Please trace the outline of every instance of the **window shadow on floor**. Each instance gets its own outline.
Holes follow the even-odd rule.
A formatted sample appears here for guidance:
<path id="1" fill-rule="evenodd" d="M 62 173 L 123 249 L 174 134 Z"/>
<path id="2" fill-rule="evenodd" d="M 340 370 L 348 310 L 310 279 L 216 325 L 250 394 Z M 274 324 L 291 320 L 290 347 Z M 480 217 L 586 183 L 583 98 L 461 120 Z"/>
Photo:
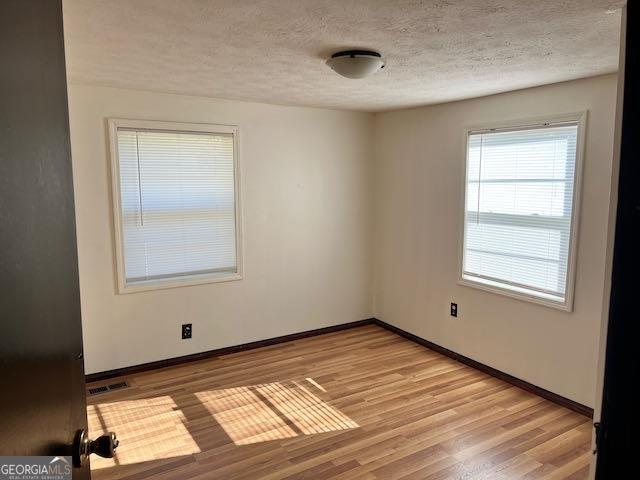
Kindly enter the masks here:
<path id="1" fill-rule="evenodd" d="M 242 448 L 261 443 L 332 432 L 338 432 L 358 428 L 358 424 L 319 396 L 327 392 L 312 379 L 305 379 L 191 392 L 174 391 L 169 395 L 159 395 L 155 397 L 97 403 L 88 407 L 91 436 L 99 436 L 101 432 L 115 431 L 121 441 L 115 459 L 91 459 L 95 478 L 120 465 L 133 472 L 137 471 L 136 465 L 144 465 L 147 470 L 157 461 L 159 467 L 172 462 L 189 463 L 188 457 L 210 456 L 206 453 L 232 445 Z"/>

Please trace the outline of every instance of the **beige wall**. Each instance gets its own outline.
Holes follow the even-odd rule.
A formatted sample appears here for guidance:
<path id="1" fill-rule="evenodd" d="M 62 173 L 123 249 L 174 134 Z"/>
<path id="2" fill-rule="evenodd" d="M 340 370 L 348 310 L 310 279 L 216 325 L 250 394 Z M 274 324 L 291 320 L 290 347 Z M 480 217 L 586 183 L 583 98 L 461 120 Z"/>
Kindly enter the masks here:
<path id="1" fill-rule="evenodd" d="M 372 115 L 307 108 L 284 107 L 70 84 L 69 97 L 86 370 L 92 373 L 371 317 L 372 282 L 371 247 Z M 240 125 L 244 238 L 244 279 L 240 281 L 116 295 L 114 247 L 106 121 L 110 117 Z M 187 341 L 180 340 L 180 325 L 185 322 L 193 323 L 194 339 Z"/>
<path id="2" fill-rule="evenodd" d="M 438 344 L 587 405 L 593 405 L 602 312 L 616 86 L 616 77 L 611 75 L 453 103 L 373 115 L 308 108 L 286 107 L 79 85 L 69 86 L 71 134 L 74 171 L 86 370 L 90 373 L 218 348 L 375 316 Z M 463 125 L 588 110 L 587 130 L 574 313 L 568 313 L 457 285 L 459 221 L 463 183 Z M 106 120 L 111 117 L 240 125 L 243 206 L 245 278 L 241 281 L 118 295 L 116 288 Z M 181 323 L 194 323 L 194 339 L 179 340 Z M 459 303 L 459 318 L 447 315 L 450 301 Z"/>
<path id="3" fill-rule="evenodd" d="M 375 251 L 374 312 L 376 317 L 445 347 L 586 405 L 593 406 L 603 299 L 616 96 L 616 75 L 610 75 L 465 101 L 376 115 L 375 145 Z M 574 312 L 570 313 L 458 285 L 458 251 L 463 179 L 463 126 L 588 110 Z M 459 303 L 459 317 L 455 319 L 448 314 L 451 301 Z"/>

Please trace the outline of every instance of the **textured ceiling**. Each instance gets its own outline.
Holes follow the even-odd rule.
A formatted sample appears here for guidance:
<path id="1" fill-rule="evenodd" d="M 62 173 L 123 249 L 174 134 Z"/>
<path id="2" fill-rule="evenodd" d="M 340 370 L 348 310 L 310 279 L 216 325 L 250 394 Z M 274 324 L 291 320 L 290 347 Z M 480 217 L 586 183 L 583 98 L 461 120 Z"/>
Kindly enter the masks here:
<path id="1" fill-rule="evenodd" d="M 64 0 L 67 65 L 71 82 L 282 104 L 303 105 L 373 111 L 444 102 L 612 72 L 617 68 L 621 0 L 233 0 Z M 387 68 L 366 79 L 354 80 L 339 77 L 323 63 L 338 48 L 378 48 L 386 58 Z"/>

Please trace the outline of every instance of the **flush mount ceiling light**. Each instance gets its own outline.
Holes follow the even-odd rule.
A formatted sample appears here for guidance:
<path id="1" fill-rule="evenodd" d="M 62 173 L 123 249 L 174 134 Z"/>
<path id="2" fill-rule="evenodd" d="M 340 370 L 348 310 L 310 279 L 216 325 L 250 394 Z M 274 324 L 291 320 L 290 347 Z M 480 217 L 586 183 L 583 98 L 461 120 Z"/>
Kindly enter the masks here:
<path id="1" fill-rule="evenodd" d="M 367 50 L 347 50 L 334 53 L 326 62 L 329 67 L 339 74 L 345 77 L 354 79 L 363 78 L 370 75 L 383 68 L 386 65 L 379 52 Z"/>

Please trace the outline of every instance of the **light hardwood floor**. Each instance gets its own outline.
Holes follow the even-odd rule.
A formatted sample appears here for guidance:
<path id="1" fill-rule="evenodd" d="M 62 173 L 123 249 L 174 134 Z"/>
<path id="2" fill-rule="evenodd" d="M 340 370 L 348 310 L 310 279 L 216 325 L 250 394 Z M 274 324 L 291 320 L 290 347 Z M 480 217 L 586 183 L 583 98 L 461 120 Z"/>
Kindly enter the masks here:
<path id="1" fill-rule="evenodd" d="M 92 458 L 93 479 L 226 479 L 466 479 L 581 479 L 587 476 L 590 457 L 591 420 L 415 344 L 381 328 L 371 325 L 125 377 L 131 387 L 89 397 L 88 415 L 92 438 L 104 431 L 115 431 L 121 442 L 115 460 Z"/>

